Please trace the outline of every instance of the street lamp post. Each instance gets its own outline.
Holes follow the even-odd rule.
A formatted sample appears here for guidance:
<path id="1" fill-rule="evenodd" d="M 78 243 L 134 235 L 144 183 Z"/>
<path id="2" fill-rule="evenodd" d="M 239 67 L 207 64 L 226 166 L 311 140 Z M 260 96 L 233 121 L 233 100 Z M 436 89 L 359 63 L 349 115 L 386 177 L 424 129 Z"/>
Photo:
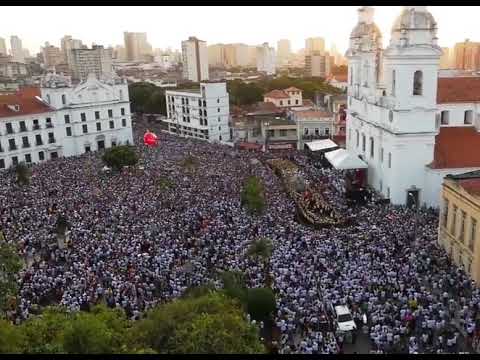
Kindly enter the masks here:
<path id="1" fill-rule="evenodd" d="M 417 200 L 413 195 L 412 193 L 409 193 L 409 196 L 412 198 L 415 205 L 415 215 L 414 232 L 414 244 L 417 245 L 417 236 L 418 218 L 418 205 Z"/>

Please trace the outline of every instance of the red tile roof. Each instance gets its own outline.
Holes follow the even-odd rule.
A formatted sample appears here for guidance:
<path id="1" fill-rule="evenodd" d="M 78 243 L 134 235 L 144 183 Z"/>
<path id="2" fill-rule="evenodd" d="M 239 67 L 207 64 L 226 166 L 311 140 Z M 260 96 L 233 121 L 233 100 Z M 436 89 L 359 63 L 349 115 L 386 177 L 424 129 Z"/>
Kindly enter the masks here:
<path id="1" fill-rule="evenodd" d="M 0 118 L 19 116 L 51 112 L 55 110 L 34 96 L 40 96 L 38 88 L 26 88 L 14 93 L 0 95 Z M 8 106 L 18 105 L 19 107 L 18 112 Z"/>
<path id="2" fill-rule="evenodd" d="M 434 160 L 429 166 L 434 169 L 465 168 L 471 168 L 480 167 L 480 152 L 477 150 L 480 149 L 480 133 L 473 127 L 441 127 L 440 131 L 435 140 L 434 155 Z"/>
<path id="3" fill-rule="evenodd" d="M 461 77 L 439 78 L 438 79 L 437 103 L 452 103 L 475 102 L 480 102 L 480 77 Z"/>
<path id="4" fill-rule="evenodd" d="M 303 106 L 315 107 L 314 106 L 316 105 L 309 99 L 303 99 Z"/>
<path id="5" fill-rule="evenodd" d="M 480 178 L 473 178 L 475 179 L 470 179 L 460 180 L 458 181 L 460 186 L 461 186 L 470 194 L 479 196 L 480 194 Z"/>
<path id="6" fill-rule="evenodd" d="M 327 118 L 325 117 L 331 118 L 332 116 L 332 114 L 324 111 L 318 111 L 307 110 L 303 111 L 300 111 L 296 112 L 296 116 L 300 118 Z"/>
<path id="7" fill-rule="evenodd" d="M 290 87 L 285 89 L 284 90 L 284 91 L 289 92 L 293 91 L 297 91 L 301 92 L 302 90 L 295 87 Z"/>
<path id="8" fill-rule="evenodd" d="M 332 75 L 327 79 L 331 81 L 335 79 L 338 82 L 347 82 L 348 78 L 348 74 L 336 74 L 338 75 Z"/>
<path id="9" fill-rule="evenodd" d="M 272 90 L 264 95 L 264 98 L 269 98 L 282 99 L 286 99 L 290 98 L 288 94 L 285 91 L 281 90 Z"/>

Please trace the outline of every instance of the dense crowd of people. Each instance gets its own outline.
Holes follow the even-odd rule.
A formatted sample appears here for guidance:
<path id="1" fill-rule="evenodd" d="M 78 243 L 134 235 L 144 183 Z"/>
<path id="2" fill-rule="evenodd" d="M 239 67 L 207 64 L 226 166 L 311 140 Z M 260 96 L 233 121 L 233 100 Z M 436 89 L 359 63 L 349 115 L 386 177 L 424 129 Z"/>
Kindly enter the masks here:
<path id="1" fill-rule="evenodd" d="M 141 317 L 143 312 L 152 306 L 179 296 L 189 287 L 212 281 L 220 287 L 217 270 L 233 270 L 245 272 L 250 287 L 264 286 L 263 264 L 247 256 L 248 245 L 257 238 L 269 237 L 274 245 L 270 266 L 277 306 L 274 322 L 282 335 L 276 340 L 279 353 L 338 353 L 344 351 L 347 335 L 336 332 L 330 311 L 330 305 L 347 304 L 358 324 L 358 333 L 364 331 L 370 339 L 370 349 L 377 352 L 458 352 L 465 332 L 465 342 L 475 345 L 477 337 L 480 293 L 462 269 L 456 268 L 437 244 L 438 213 L 431 209 L 420 209 L 417 239 L 413 235 L 415 212 L 407 208 L 377 203 L 375 195 L 363 206 L 348 206 L 343 195 L 343 176 L 341 172 L 312 166 L 307 157 L 298 151 L 292 158 L 310 185 L 322 184 L 323 195 L 341 216 L 356 219 L 349 227 L 316 229 L 296 221 L 294 203 L 283 189 L 280 180 L 263 160 L 280 155 L 241 151 L 219 144 L 212 144 L 159 133 L 159 147 L 153 148 L 137 145 L 141 166 L 118 173 L 103 173 L 100 155 L 95 153 L 50 161 L 33 167 L 31 185 L 21 187 L 16 184 L 14 172 L 0 173 L 0 225 L 7 241 L 17 244 L 28 265 L 20 274 L 19 305 L 8 314 L 17 323 L 38 312 L 41 305 L 60 304 L 71 310 L 87 310 L 91 305 L 103 300 L 111 307 L 121 307 L 133 319 Z M 240 204 L 240 192 L 245 179 L 252 174 L 261 178 L 265 185 L 267 208 L 262 216 L 250 215 Z M 58 246 L 55 224 L 62 213 L 69 222 L 69 244 L 64 248 Z M 141 144 L 146 125 L 139 123 L 136 127 L 136 144 Z M 197 159 L 195 167 L 187 168 L 181 163 L 188 155 Z"/>

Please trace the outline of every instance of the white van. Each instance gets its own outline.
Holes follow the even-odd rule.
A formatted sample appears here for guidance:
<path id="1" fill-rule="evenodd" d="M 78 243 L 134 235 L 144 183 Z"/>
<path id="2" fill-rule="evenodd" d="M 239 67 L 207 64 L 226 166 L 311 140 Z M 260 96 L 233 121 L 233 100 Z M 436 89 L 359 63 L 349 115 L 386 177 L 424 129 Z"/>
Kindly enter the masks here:
<path id="1" fill-rule="evenodd" d="M 356 325 L 354 321 L 350 311 L 347 306 L 341 305 L 334 307 L 335 315 L 335 321 L 337 330 L 343 332 L 347 332 L 356 330 Z"/>

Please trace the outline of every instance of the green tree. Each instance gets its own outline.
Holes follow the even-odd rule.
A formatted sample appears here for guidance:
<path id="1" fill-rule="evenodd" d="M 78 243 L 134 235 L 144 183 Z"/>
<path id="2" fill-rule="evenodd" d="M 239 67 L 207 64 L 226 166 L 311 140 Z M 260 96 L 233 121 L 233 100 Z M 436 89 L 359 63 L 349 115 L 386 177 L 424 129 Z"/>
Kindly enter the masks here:
<path id="1" fill-rule="evenodd" d="M 264 189 L 263 184 L 259 178 L 254 176 L 250 176 L 246 181 L 242 190 L 241 195 L 241 201 L 242 205 L 246 206 L 249 212 L 253 214 L 261 214 L 266 206 L 265 202 L 264 193 Z"/>
<path id="2" fill-rule="evenodd" d="M 164 93 L 163 89 L 158 89 L 153 92 L 148 99 L 145 104 L 144 108 L 146 113 L 158 114 L 167 115 L 166 106 L 165 91 Z"/>
<path id="3" fill-rule="evenodd" d="M 244 307 L 245 311 L 247 311 L 247 290 L 246 281 L 244 273 L 237 271 L 223 271 L 220 273 L 220 277 L 223 283 L 223 291 L 226 295 L 230 297 L 238 300 Z"/>
<path id="4" fill-rule="evenodd" d="M 202 353 L 218 353 L 242 351 L 242 349 L 248 349 L 253 352 L 258 352 L 262 347 L 257 336 L 253 336 L 255 328 L 250 325 L 243 316 L 243 312 L 237 301 L 219 292 L 209 292 L 208 294 L 198 297 L 190 297 L 177 299 L 169 303 L 158 306 L 147 313 L 145 317 L 134 325 L 133 332 L 136 336 L 136 343 L 142 348 L 149 348 L 160 353 L 187 353 L 191 352 Z M 232 342 L 232 336 L 238 338 L 239 343 Z M 195 336 L 187 335 L 189 333 L 195 333 Z"/>
<path id="5" fill-rule="evenodd" d="M 23 162 L 21 162 L 15 167 L 15 171 L 18 184 L 24 186 L 22 185 L 27 185 L 30 183 L 31 171 L 29 167 Z"/>
<path id="6" fill-rule="evenodd" d="M 261 238 L 251 243 L 247 251 L 247 255 L 259 261 L 263 265 L 264 273 L 264 281 L 267 286 L 271 286 L 271 282 L 272 280 L 270 276 L 270 259 L 272 254 L 273 248 L 271 240 L 267 238 Z"/>
<path id="7" fill-rule="evenodd" d="M 247 305 L 248 313 L 251 315 L 252 319 L 264 321 L 269 318 L 272 312 L 276 310 L 276 305 L 275 296 L 273 292 L 270 288 L 250 288 L 247 293 L 248 295 L 248 307 Z"/>
<path id="8" fill-rule="evenodd" d="M 22 267 L 22 261 L 14 246 L 3 240 L 0 243 L 0 310 L 2 313 L 7 311 L 15 301 L 14 302 L 18 289 L 17 276 Z"/>
<path id="9" fill-rule="evenodd" d="M 140 83 L 136 83 L 129 85 L 129 97 L 130 99 L 132 112 L 138 112 L 142 113 L 145 112 L 145 107 L 151 96 L 157 87 L 152 84 L 142 82 Z"/>
<path id="10" fill-rule="evenodd" d="M 119 171 L 123 166 L 131 166 L 135 165 L 138 161 L 138 157 L 134 150 L 133 146 L 123 145 L 122 146 L 118 146 L 107 149 L 104 154 L 102 158 L 106 165 Z"/>
<path id="11" fill-rule="evenodd" d="M 0 319 L 0 354 L 4 354 L 21 353 L 22 351 L 22 347 L 23 341 L 22 334 L 17 326 L 12 325 L 10 322 Z"/>

